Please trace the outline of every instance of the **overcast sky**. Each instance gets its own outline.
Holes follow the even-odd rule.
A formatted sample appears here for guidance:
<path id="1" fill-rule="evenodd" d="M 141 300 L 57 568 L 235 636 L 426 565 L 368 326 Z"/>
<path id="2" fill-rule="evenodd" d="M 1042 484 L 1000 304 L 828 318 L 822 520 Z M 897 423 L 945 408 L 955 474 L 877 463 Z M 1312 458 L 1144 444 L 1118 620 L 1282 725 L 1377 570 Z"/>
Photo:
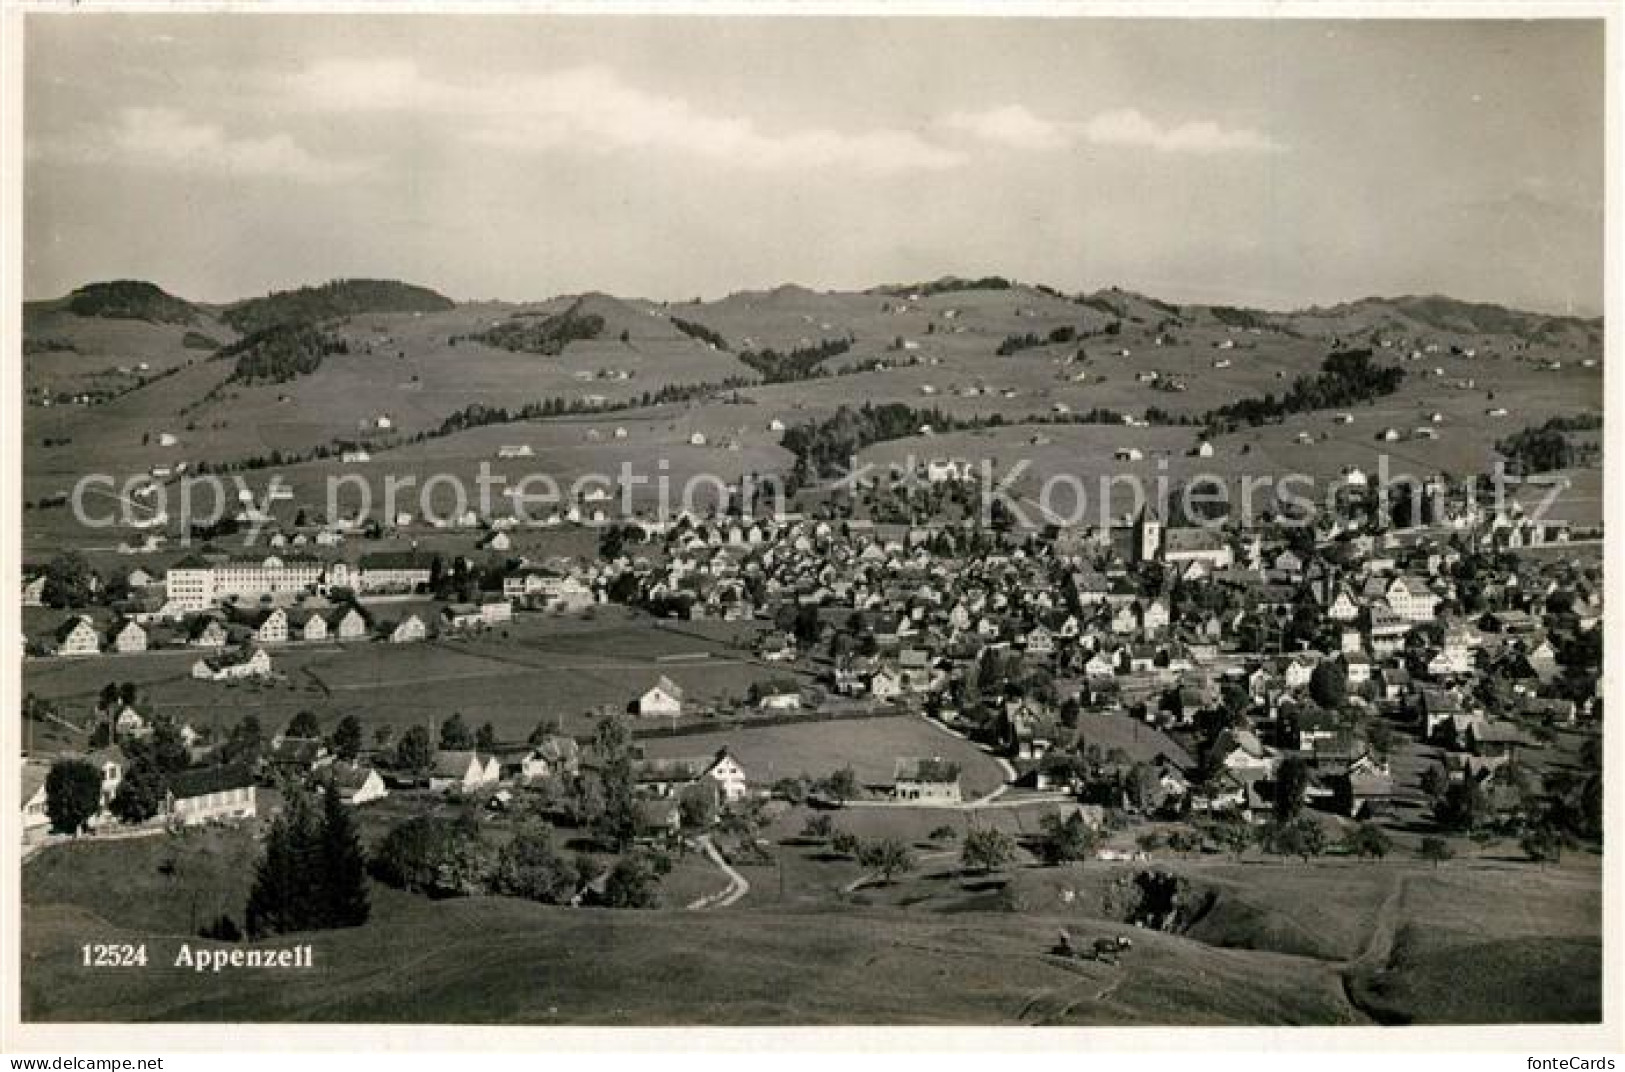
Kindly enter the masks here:
<path id="1" fill-rule="evenodd" d="M 146 278 L 193 300 L 226 300 L 341 276 L 403 277 L 460 298 L 526 299 L 590 289 L 676 299 L 793 282 L 829 289 L 992 272 L 1073 290 L 1119 284 L 1169 299 L 1294 307 L 1373 295 L 1434 292 L 1546 310 L 1597 313 L 1602 305 L 1604 36 L 1598 22 L 1339 22 L 1052 19 L 719 19 L 42 14 L 27 19 L 25 230 L 26 294 L 50 298 L 96 278 Z"/>

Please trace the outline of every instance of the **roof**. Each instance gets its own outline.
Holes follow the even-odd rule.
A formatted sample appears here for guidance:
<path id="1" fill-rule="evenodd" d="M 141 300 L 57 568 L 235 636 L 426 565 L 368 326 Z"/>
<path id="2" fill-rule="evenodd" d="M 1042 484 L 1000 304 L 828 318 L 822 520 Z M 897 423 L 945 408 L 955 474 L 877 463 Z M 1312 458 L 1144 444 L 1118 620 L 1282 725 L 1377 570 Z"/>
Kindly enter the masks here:
<path id="1" fill-rule="evenodd" d="M 33 760 L 25 760 L 22 767 L 21 787 L 21 799 L 20 806 L 28 803 L 36 793 L 43 789 L 50 770 L 49 765 Z"/>
<path id="2" fill-rule="evenodd" d="M 1223 533 L 1217 530 L 1199 526 L 1167 528 L 1163 535 L 1163 548 L 1165 552 L 1219 551 L 1227 546 Z"/>
<path id="3" fill-rule="evenodd" d="M 493 758 L 471 750 L 450 750 L 437 752 L 431 772 L 435 777 L 463 777 L 471 763 L 477 763 L 483 768 Z"/>
<path id="4" fill-rule="evenodd" d="M 360 570 L 381 570 L 430 569 L 434 556 L 416 549 L 402 551 L 377 551 L 364 554 L 360 557 L 359 566 Z"/>
<path id="5" fill-rule="evenodd" d="M 960 768 L 957 763 L 933 757 L 920 759 L 899 759 L 895 767 L 894 780 L 898 782 L 912 782 L 930 784 L 953 784 L 959 782 Z"/>
<path id="6" fill-rule="evenodd" d="M 58 641 L 65 641 L 77 630 L 82 626 L 91 626 L 90 618 L 81 615 L 70 618 L 66 620 L 58 626 L 55 632 L 55 636 Z"/>
<path id="7" fill-rule="evenodd" d="M 188 799 L 228 790 L 253 787 L 256 783 L 252 772 L 241 766 L 225 766 L 221 767 L 187 770 L 169 777 L 169 789 L 175 799 Z"/>
<path id="8" fill-rule="evenodd" d="M 649 691 L 657 688 L 675 699 L 681 699 L 683 695 L 682 688 L 665 675 L 661 675 Z"/>
<path id="9" fill-rule="evenodd" d="M 342 795 L 351 795 L 360 790 L 375 773 L 373 767 L 342 761 L 334 763 L 329 769 L 327 776 L 329 783 Z"/>

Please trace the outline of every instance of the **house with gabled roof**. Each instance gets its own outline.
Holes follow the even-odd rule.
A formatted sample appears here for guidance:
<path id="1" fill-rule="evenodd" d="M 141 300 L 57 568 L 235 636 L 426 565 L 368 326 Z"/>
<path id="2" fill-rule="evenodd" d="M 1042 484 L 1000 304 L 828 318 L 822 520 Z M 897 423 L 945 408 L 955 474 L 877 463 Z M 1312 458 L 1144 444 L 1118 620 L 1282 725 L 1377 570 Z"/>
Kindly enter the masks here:
<path id="1" fill-rule="evenodd" d="M 54 632 L 55 652 L 58 656 L 70 657 L 99 654 L 101 650 L 101 640 L 91 618 L 80 614 L 63 622 Z"/>
<path id="2" fill-rule="evenodd" d="M 248 768 L 239 765 L 210 768 L 192 769 L 169 776 L 165 810 L 173 824 L 184 826 L 193 826 L 216 822 L 231 822 L 252 819 L 257 815 L 257 784 L 253 774 Z"/>
<path id="3" fill-rule="evenodd" d="M 445 750 L 437 753 L 429 775 L 429 787 L 432 792 L 445 793 L 453 792 L 470 793 L 493 787 L 500 781 L 500 763 L 495 756 L 472 750 Z"/>
<path id="4" fill-rule="evenodd" d="M 662 674 L 653 685 L 636 699 L 634 706 L 637 714 L 646 717 L 664 717 L 675 718 L 681 716 L 683 701 L 683 689 L 668 677 Z"/>
<path id="5" fill-rule="evenodd" d="M 894 766 L 893 799 L 898 801 L 950 805 L 961 803 L 963 798 L 958 764 L 937 757 L 898 759 Z"/>

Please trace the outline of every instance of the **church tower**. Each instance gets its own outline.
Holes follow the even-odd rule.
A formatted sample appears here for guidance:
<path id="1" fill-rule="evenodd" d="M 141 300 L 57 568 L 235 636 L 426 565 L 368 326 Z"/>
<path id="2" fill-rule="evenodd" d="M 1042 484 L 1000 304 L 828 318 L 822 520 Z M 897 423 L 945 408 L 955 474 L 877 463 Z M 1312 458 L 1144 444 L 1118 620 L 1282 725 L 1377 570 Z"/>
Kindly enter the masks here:
<path id="1" fill-rule="evenodd" d="M 1148 504 L 1143 507 L 1135 523 L 1135 549 L 1137 562 L 1149 562 L 1159 558 L 1162 550 L 1163 524 L 1155 510 Z"/>

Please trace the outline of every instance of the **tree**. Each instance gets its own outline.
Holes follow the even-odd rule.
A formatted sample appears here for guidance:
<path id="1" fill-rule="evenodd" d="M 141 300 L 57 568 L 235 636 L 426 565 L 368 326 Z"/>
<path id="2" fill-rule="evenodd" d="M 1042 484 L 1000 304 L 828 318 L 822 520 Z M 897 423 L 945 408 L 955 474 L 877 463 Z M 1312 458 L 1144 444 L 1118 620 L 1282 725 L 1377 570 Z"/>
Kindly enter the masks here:
<path id="1" fill-rule="evenodd" d="M 489 753 L 494 750 L 496 743 L 496 736 L 493 724 L 488 721 L 480 726 L 475 735 L 475 746 L 478 750 Z"/>
<path id="2" fill-rule="evenodd" d="M 1267 850 L 1279 855 L 1296 855 L 1305 862 L 1323 852 L 1326 846 L 1326 836 L 1321 826 L 1312 817 L 1302 816 L 1293 820 L 1277 823 L 1266 831 L 1263 839 Z"/>
<path id="3" fill-rule="evenodd" d="M 1436 801 L 1442 796 L 1448 784 L 1448 779 L 1444 768 L 1439 765 L 1434 765 L 1424 769 L 1419 779 L 1419 788 L 1430 798 Z"/>
<path id="4" fill-rule="evenodd" d="M 260 722 L 254 714 L 250 713 L 245 715 L 232 729 L 222 747 L 221 757 L 226 763 L 249 766 L 257 766 L 263 747 L 263 734 Z"/>
<path id="5" fill-rule="evenodd" d="M 1254 835 L 1248 826 L 1238 821 L 1228 821 L 1215 824 L 1210 831 L 1215 841 L 1223 848 L 1239 860 L 1254 843 Z"/>
<path id="6" fill-rule="evenodd" d="M 465 814 L 455 818 L 427 815 L 416 816 L 394 826 L 380 843 L 372 858 L 372 871 L 378 879 L 396 887 L 433 896 L 457 896 L 488 892 L 497 861 L 485 842 L 482 830 L 474 816 Z"/>
<path id="7" fill-rule="evenodd" d="M 249 935 L 273 934 L 294 928 L 284 925 L 291 921 L 294 887 L 299 880 L 295 874 L 294 849 L 292 845 L 287 812 L 276 818 L 266 836 L 263 853 L 257 866 L 255 880 L 245 911 L 245 924 Z"/>
<path id="8" fill-rule="evenodd" d="M 403 770 L 420 773 L 428 769 L 433 761 L 434 750 L 427 729 L 422 726 L 412 726 L 402 735 L 396 745 L 396 766 Z"/>
<path id="9" fill-rule="evenodd" d="M 843 805 L 848 800 L 855 798 L 860 793 L 860 786 L 854 771 L 849 765 L 830 774 L 824 781 L 824 791 L 839 805 Z"/>
<path id="10" fill-rule="evenodd" d="M 560 722 L 555 718 L 547 718 L 538 722 L 531 732 L 527 739 L 527 743 L 531 745 L 539 745 L 549 738 L 558 735 L 560 731 Z"/>
<path id="11" fill-rule="evenodd" d="M 1461 781 L 1451 783 L 1434 806 L 1434 817 L 1439 826 L 1445 830 L 1455 832 L 1470 832 L 1482 822 L 1487 806 L 1482 788 L 1474 778 L 1468 777 Z"/>
<path id="12" fill-rule="evenodd" d="M 685 828 L 696 830 L 707 830 L 717 818 L 719 805 L 716 784 L 710 778 L 702 780 L 684 788 L 679 798 L 680 819 Z"/>
<path id="13" fill-rule="evenodd" d="M 961 855 L 962 864 L 966 869 L 987 873 L 1000 869 L 1014 857 L 1016 846 L 1013 838 L 1001 830 L 991 827 L 980 827 L 967 831 L 962 844 Z"/>
<path id="14" fill-rule="evenodd" d="M 54 763 L 47 775 L 45 786 L 47 813 L 53 832 L 77 835 L 100 809 L 102 776 L 98 768 L 84 761 L 69 759 Z"/>
<path id="15" fill-rule="evenodd" d="M 542 823 L 529 823 L 520 829 L 513 838 L 498 854 L 495 882 L 496 892 L 550 904 L 569 904 L 579 888 L 580 876 L 575 866 L 554 847 L 551 828 Z"/>
<path id="16" fill-rule="evenodd" d="M 447 751 L 456 751 L 467 750 L 473 747 L 473 737 L 459 712 L 455 712 L 443 722 L 440 732 L 439 749 Z"/>
<path id="17" fill-rule="evenodd" d="M 96 576 L 84 556 L 75 551 L 68 551 L 54 557 L 46 566 L 45 581 L 41 597 L 46 605 L 54 608 L 83 607 L 90 601 L 96 581 Z"/>
<path id="18" fill-rule="evenodd" d="M 353 715 L 345 715 L 336 725 L 332 735 L 332 747 L 337 756 L 346 761 L 354 761 L 359 754 L 363 741 L 363 732 L 359 720 Z"/>
<path id="19" fill-rule="evenodd" d="M 1274 799 L 1275 813 L 1279 821 L 1286 822 L 1296 818 L 1302 809 L 1310 778 L 1309 766 L 1303 758 L 1293 755 L 1285 758 L 1278 766 L 1274 780 Z"/>
<path id="20" fill-rule="evenodd" d="M 1418 848 L 1418 854 L 1422 859 L 1431 861 L 1436 869 L 1443 862 L 1453 858 L 1455 852 L 1444 838 L 1432 836 L 1422 838 Z"/>
<path id="21" fill-rule="evenodd" d="M 619 858 L 604 883 L 604 903 L 610 907 L 619 908 L 654 908 L 658 903 L 658 877 L 650 861 L 641 854 L 628 854 Z"/>
<path id="22" fill-rule="evenodd" d="M 1542 823 L 1526 831 L 1520 839 L 1520 847 L 1530 859 L 1537 862 L 1543 870 L 1547 861 L 1560 862 L 1563 844 L 1561 834 L 1549 824 Z"/>
<path id="23" fill-rule="evenodd" d="M 321 737 L 320 725 L 314 713 L 308 710 L 300 710 L 290 721 L 285 732 L 286 737 L 306 739 Z"/>
<path id="24" fill-rule="evenodd" d="M 895 876 L 912 871 L 915 865 L 914 857 L 904 842 L 894 838 L 888 838 L 864 846 L 859 855 L 859 863 L 873 870 L 879 875 L 882 885 L 889 884 Z"/>
<path id="25" fill-rule="evenodd" d="M 1367 858 L 1381 859 L 1387 855 L 1391 848 L 1391 841 L 1384 829 L 1373 823 L 1367 822 L 1361 824 L 1345 836 L 1344 845 L 1347 850 L 1362 859 Z"/>
<path id="26" fill-rule="evenodd" d="M 848 831 L 838 830 L 832 830 L 830 842 L 832 851 L 840 855 L 847 856 L 857 859 L 863 851 L 862 841 L 854 834 Z"/>
<path id="27" fill-rule="evenodd" d="M 1321 659 L 1312 672 L 1309 684 L 1310 697 L 1322 707 L 1334 711 L 1342 707 L 1347 700 L 1348 690 L 1347 666 L 1341 658 Z"/>
<path id="28" fill-rule="evenodd" d="M 1040 854 L 1047 863 L 1054 865 L 1087 859 L 1093 855 L 1099 839 L 1098 833 L 1085 821 L 1081 813 L 1076 811 L 1064 819 L 1059 811 L 1044 815 L 1040 821 L 1041 836 L 1039 843 Z"/>
<path id="29" fill-rule="evenodd" d="M 634 779 L 630 745 L 630 733 L 623 721 L 613 714 L 600 720 L 595 729 L 591 748 L 598 761 L 597 780 L 602 791 L 603 809 L 593 826 L 594 836 L 620 850 L 630 843 L 636 831 L 637 816 Z"/>
<path id="30" fill-rule="evenodd" d="M 808 817 L 805 822 L 801 834 L 803 838 L 820 842 L 828 840 L 834 834 L 834 826 L 832 817 L 827 814 L 815 814 Z"/>
<path id="31" fill-rule="evenodd" d="M 321 903 L 316 914 L 322 927 L 337 928 L 360 926 L 370 917 L 370 903 L 366 875 L 366 858 L 352 814 L 337 792 L 330 791 L 324 794 L 319 847 L 319 882 Z"/>
<path id="32" fill-rule="evenodd" d="M 131 765 L 120 781 L 119 787 L 110 803 L 110 811 L 124 823 L 133 824 L 141 823 L 157 815 L 163 804 L 167 788 L 166 781 L 162 774 L 147 763 L 137 763 Z"/>

